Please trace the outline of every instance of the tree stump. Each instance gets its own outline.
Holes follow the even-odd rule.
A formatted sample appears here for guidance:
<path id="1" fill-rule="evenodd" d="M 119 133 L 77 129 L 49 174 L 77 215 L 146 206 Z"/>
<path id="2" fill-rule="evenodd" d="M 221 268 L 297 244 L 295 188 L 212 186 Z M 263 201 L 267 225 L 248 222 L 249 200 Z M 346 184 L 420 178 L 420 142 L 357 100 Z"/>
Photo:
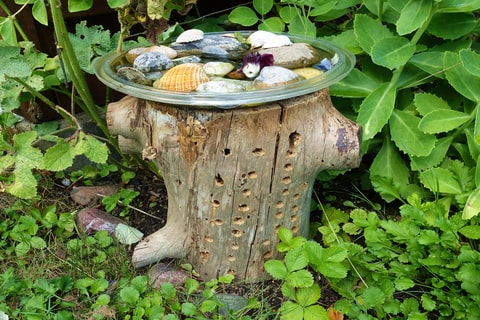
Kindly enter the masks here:
<path id="1" fill-rule="evenodd" d="M 332 105 L 327 88 L 308 95 L 258 106 L 229 109 L 203 108 L 171 105 L 134 98 L 129 96 L 108 106 L 107 122 L 112 134 L 118 135 L 120 144 L 125 152 L 139 152 L 145 158 L 155 162 L 162 172 L 168 195 L 168 213 L 166 225 L 140 242 L 135 248 L 132 260 L 138 268 L 166 258 L 186 258 L 205 281 L 229 273 L 238 280 L 257 281 L 266 277 L 262 264 L 268 259 L 280 258 L 275 248 L 278 243 L 276 231 L 282 226 L 291 229 L 297 235 L 308 236 L 311 195 L 316 176 L 323 170 L 342 170 L 359 166 L 361 127 L 340 114 Z"/>

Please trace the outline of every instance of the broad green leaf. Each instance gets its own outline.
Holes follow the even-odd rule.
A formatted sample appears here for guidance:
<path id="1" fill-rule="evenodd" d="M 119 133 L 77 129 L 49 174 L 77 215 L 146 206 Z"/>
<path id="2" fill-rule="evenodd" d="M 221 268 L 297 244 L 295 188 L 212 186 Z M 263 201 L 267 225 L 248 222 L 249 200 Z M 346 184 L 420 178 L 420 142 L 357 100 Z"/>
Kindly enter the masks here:
<path id="1" fill-rule="evenodd" d="M 25 255 L 29 252 L 30 248 L 30 244 L 29 244 L 25 242 L 19 242 L 15 247 L 15 252 L 17 257 L 20 257 Z"/>
<path id="2" fill-rule="evenodd" d="M 478 225 L 468 225 L 459 229 L 458 231 L 463 235 L 469 239 L 478 240 L 480 239 L 480 226 Z"/>
<path id="3" fill-rule="evenodd" d="M 468 35 L 475 29 L 476 25 L 476 21 L 475 17 L 471 14 L 463 13 L 440 13 L 434 15 L 428 26 L 427 31 L 432 34 L 443 39 L 450 40 L 460 38 Z"/>
<path id="4" fill-rule="evenodd" d="M 319 305 L 311 305 L 305 308 L 304 307 L 303 319 L 306 320 L 329 320 L 334 318 L 330 318 L 325 308 Z"/>
<path id="5" fill-rule="evenodd" d="M 263 21 L 258 27 L 259 30 L 262 30 L 276 32 L 280 32 L 284 31 L 285 27 L 284 23 L 280 18 L 276 17 L 272 17 Z"/>
<path id="6" fill-rule="evenodd" d="M 128 5 L 128 4 L 130 0 L 107 0 L 107 2 L 110 8 L 114 9 L 116 8 L 120 8 L 125 6 Z"/>
<path id="7" fill-rule="evenodd" d="M 412 64 L 418 68 L 436 77 L 440 78 L 444 78 L 443 60 L 444 52 L 434 51 L 429 52 L 425 52 L 414 54 L 411 58 L 408 63 Z"/>
<path id="8" fill-rule="evenodd" d="M 115 228 L 115 236 L 118 240 L 119 242 L 123 244 L 130 245 L 139 242 L 143 237 L 143 233 L 137 229 L 135 228 L 122 223 L 119 223 Z"/>
<path id="9" fill-rule="evenodd" d="M 326 262 L 326 263 L 315 266 L 315 270 L 321 274 L 326 277 L 335 278 L 341 279 L 346 277 L 348 270 L 344 264 L 343 263 L 333 262 Z"/>
<path id="10" fill-rule="evenodd" d="M 405 65 L 415 52 L 416 46 L 410 43 L 409 39 L 402 37 L 386 37 L 381 40 L 377 41 L 372 47 L 371 52 L 372 60 L 377 64 L 385 67 L 392 70 L 401 66 Z"/>
<path id="11" fill-rule="evenodd" d="M 228 16 L 228 18 L 231 22 L 242 25 L 243 26 L 252 26 L 258 22 L 258 18 L 256 14 L 253 10 L 248 7 L 244 6 L 240 6 L 232 10 Z"/>
<path id="12" fill-rule="evenodd" d="M 40 23 L 46 26 L 48 25 L 48 19 L 47 10 L 45 5 L 45 1 L 41 0 L 36 0 L 33 5 L 32 8 L 32 14 L 35 19 L 36 20 Z"/>
<path id="13" fill-rule="evenodd" d="M 285 301 L 281 306 L 279 309 L 279 312 L 281 316 L 281 319 L 298 320 L 304 320 L 303 313 L 303 308 L 299 305 L 296 303 L 292 301 Z"/>
<path id="14" fill-rule="evenodd" d="M 379 307 L 380 306 L 384 303 L 386 298 L 384 293 L 383 292 L 380 288 L 371 286 L 372 287 L 365 288 L 363 292 L 359 298 L 360 298 L 364 305 L 369 308 Z M 357 303 L 359 303 L 359 302 L 358 300 Z"/>
<path id="15" fill-rule="evenodd" d="M 436 110 L 427 114 L 420 120 L 419 125 L 419 129 L 425 133 L 430 133 L 434 134 L 436 133 L 447 132 L 457 128 L 466 122 L 470 119 L 470 115 L 466 114 L 463 112 L 452 110 Z"/>
<path id="16" fill-rule="evenodd" d="M 75 146 L 75 152 L 77 155 L 82 154 L 86 156 L 90 160 L 96 163 L 106 163 L 108 157 L 109 151 L 107 146 L 103 143 L 93 137 L 89 135 L 84 135 L 80 135 L 80 139 Z"/>
<path id="17" fill-rule="evenodd" d="M 284 6 L 280 8 L 279 13 L 279 17 L 286 23 L 290 23 L 294 17 L 301 14 L 298 8 L 294 6 Z"/>
<path id="18" fill-rule="evenodd" d="M 308 270 L 304 269 L 300 269 L 300 270 L 295 271 L 288 274 L 285 279 L 286 283 L 296 288 L 302 288 L 311 286 L 314 282 L 313 275 Z"/>
<path id="19" fill-rule="evenodd" d="M 480 153 L 480 144 L 479 142 L 475 140 L 474 134 L 474 130 L 472 128 L 468 128 L 464 130 L 465 136 L 467 138 L 468 154 L 472 159 L 476 159 L 479 157 Z M 477 120 L 478 118 L 478 113 L 477 111 Z M 480 186 L 480 183 L 476 185 Z M 479 163 L 478 160 L 477 163 Z M 475 125 L 476 127 L 476 122 Z"/>
<path id="20" fill-rule="evenodd" d="M 287 268 L 288 271 L 291 272 L 304 268 L 308 265 L 308 261 L 307 256 L 303 248 L 299 247 L 300 248 L 294 248 L 287 252 L 287 253 L 285 257 L 285 264 Z"/>
<path id="21" fill-rule="evenodd" d="M 449 83 L 460 93 L 467 98 L 475 102 L 480 102 L 480 90 L 477 89 L 480 88 L 480 78 L 473 75 L 466 70 L 462 64 L 459 54 L 451 52 L 446 52 L 443 60 L 444 64 L 445 71 L 446 77 Z"/>
<path id="22" fill-rule="evenodd" d="M 411 288 L 415 286 L 415 282 L 412 279 L 404 277 L 400 277 L 396 279 L 395 280 L 395 288 L 399 291 L 403 291 Z"/>
<path id="23" fill-rule="evenodd" d="M 347 257 L 348 253 L 346 249 L 342 247 L 336 246 L 333 246 L 326 248 L 323 253 L 324 258 L 327 263 L 334 262 L 343 262 Z"/>
<path id="24" fill-rule="evenodd" d="M 73 163 L 73 159 L 75 156 L 75 151 L 73 147 L 68 143 L 63 140 L 58 140 L 56 144 L 48 149 L 45 153 L 45 158 L 44 163 L 46 170 L 56 171 L 60 171 L 65 169 L 71 167 Z"/>
<path id="25" fill-rule="evenodd" d="M 378 87 L 363 100 L 358 114 L 357 121 L 363 128 L 363 139 L 368 140 L 374 137 L 384 126 L 388 121 L 393 111 L 396 97 L 396 88 L 390 83 L 384 83 Z"/>
<path id="26" fill-rule="evenodd" d="M 396 83 L 397 89 L 415 88 L 424 83 L 430 83 L 432 80 L 430 75 L 424 71 L 416 67 L 411 64 L 407 63 L 403 68 L 398 79 Z"/>
<path id="27" fill-rule="evenodd" d="M 480 213 L 480 187 L 477 186 L 477 188 L 471 192 L 468 198 L 463 211 L 462 216 L 463 219 L 470 219 L 476 216 Z"/>
<path id="28" fill-rule="evenodd" d="M 292 241 L 293 237 L 293 232 L 289 229 L 285 227 L 281 227 L 278 231 L 278 238 L 283 242 L 284 242 L 288 243 Z"/>
<path id="29" fill-rule="evenodd" d="M 296 293 L 296 300 L 298 304 L 304 307 L 317 303 L 321 296 L 321 292 L 320 287 L 315 282 L 311 287 L 301 288 L 298 289 Z"/>
<path id="30" fill-rule="evenodd" d="M 372 46 L 377 42 L 387 37 L 392 37 L 393 35 L 391 31 L 379 21 L 374 19 L 367 15 L 363 14 L 356 14 L 354 22 L 354 31 L 358 42 L 365 52 L 371 54 Z"/>
<path id="31" fill-rule="evenodd" d="M 433 192 L 438 193 L 455 194 L 459 194 L 463 192 L 462 188 L 458 181 L 452 172 L 446 169 L 442 168 L 432 168 L 420 173 L 420 179 L 424 186 Z"/>
<path id="32" fill-rule="evenodd" d="M 269 260 L 264 263 L 264 267 L 267 272 L 274 278 L 277 279 L 284 280 L 288 274 L 287 268 L 283 262 L 278 260 Z"/>
<path id="33" fill-rule="evenodd" d="M 391 137 L 392 139 L 400 150 L 412 156 L 425 156 L 429 154 L 435 146 L 436 140 L 434 135 L 427 134 L 420 131 L 418 127 L 420 119 L 417 117 L 404 111 L 394 110 L 390 119 L 390 123 Z"/>
<path id="34" fill-rule="evenodd" d="M 471 50 L 462 49 L 459 53 L 462 63 L 465 69 L 466 70 L 471 74 L 477 77 L 480 77 L 480 54 L 477 53 Z"/>
<path id="35" fill-rule="evenodd" d="M 12 46 L 16 46 L 17 44 L 17 35 L 14 24 L 14 19 L 11 17 L 0 17 L 0 38 L 7 44 Z"/>
<path id="36" fill-rule="evenodd" d="M 288 32 L 292 34 L 304 35 L 304 36 L 316 38 L 316 33 L 317 32 L 315 24 L 307 17 L 296 15 L 292 20 L 288 26 Z"/>
<path id="37" fill-rule="evenodd" d="M 440 12 L 451 12 L 449 13 L 458 12 L 470 12 L 474 10 L 480 9 L 480 0 L 464 0 L 460 1 L 456 0 L 444 0 L 440 2 L 439 1 L 439 5 L 437 9 Z"/>
<path id="38" fill-rule="evenodd" d="M 434 111 L 441 110 L 450 110 L 450 107 L 446 101 L 439 97 L 433 94 L 427 93 L 417 93 L 414 97 L 414 103 L 418 112 L 424 116 Z"/>
<path id="39" fill-rule="evenodd" d="M 128 286 L 121 289 L 119 294 L 122 300 L 127 303 L 130 304 L 136 304 L 140 296 L 140 294 L 137 289 L 136 289 L 132 287 Z"/>
<path id="40" fill-rule="evenodd" d="M 379 176 L 393 179 L 393 180 L 401 185 L 407 185 L 409 181 L 409 170 L 405 163 L 404 159 L 402 158 L 397 149 L 389 137 L 385 137 L 382 146 L 380 150 L 375 157 L 370 167 L 370 176 Z"/>
<path id="41" fill-rule="evenodd" d="M 253 2 L 253 6 L 256 11 L 261 15 L 263 16 L 267 14 L 273 7 L 273 0 L 254 0 Z"/>
<path id="42" fill-rule="evenodd" d="M 480 108 L 477 107 L 475 118 L 473 135 L 474 139 L 474 142 L 479 145 L 480 145 Z"/>
<path id="43" fill-rule="evenodd" d="M 33 236 L 30 240 L 30 243 L 33 248 L 38 249 L 42 249 L 46 247 L 46 243 L 44 239 L 43 241 L 43 238 L 37 236 Z"/>
<path id="44" fill-rule="evenodd" d="M 325 36 L 324 39 L 332 42 L 338 45 L 339 46 L 344 48 L 349 51 L 353 54 L 355 55 L 363 53 L 362 49 L 359 45 L 356 39 L 353 29 L 350 29 L 346 30 L 341 33 L 329 36 Z"/>
<path id="45" fill-rule="evenodd" d="M 365 73 L 357 69 L 353 69 L 346 78 L 335 84 L 330 86 L 329 90 L 331 95 L 336 96 L 352 98 L 362 98 L 367 96 L 377 88 L 381 83 L 369 76 Z"/>
<path id="46" fill-rule="evenodd" d="M 425 156 L 418 157 L 414 156 L 411 157 L 411 166 L 412 170 L 418 171 L 423 170 L 434 167 L 440 164 L 445 158 L 452 142 L 454 137 L 453 135 L 438 139 L 433 149 L 429 155 Z"/>
<path id="47" fill-rule="evenodd" d="M 400 16 L 396 24 L 397 31 L 399 35 L 405 35 L 410 33 L 420 28 L 429 18 L 431 14 L 432 8 L 432 0 L 410 0 L 402 9 Z"/>
<path id="48" fill-rule="evenodd" d="M 71 12 L 76 12 L 89 10 L 92 6 L 93 4 L 93 0 L 68 0 L 68 11 Z"/>

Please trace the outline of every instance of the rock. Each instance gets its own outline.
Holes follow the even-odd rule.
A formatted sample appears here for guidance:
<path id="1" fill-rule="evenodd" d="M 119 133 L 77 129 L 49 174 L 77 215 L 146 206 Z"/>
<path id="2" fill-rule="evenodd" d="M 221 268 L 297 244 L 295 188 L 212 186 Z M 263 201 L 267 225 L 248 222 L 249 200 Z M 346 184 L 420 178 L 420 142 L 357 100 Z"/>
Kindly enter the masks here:
<path id="1" fill-rule="evenodd" d="M 314 64 L 319 62 L 322 58 L 317 50 L 310 45 L 306 43 L 293 43 L 292 45 L 272 48 L 263 49 L 258 52 L 261 54 L 269 53 L 273 55 L 274 59 L 274 65 L 292 69 L 308 67 Z"/>
<path id="2" fill-rule="evenodd" d="M 213 59 L 217 58 L 220 59 L 230 59 L 234 60 L 241 59 L 246 53 L 249 48 L 249 44 L 243 44 L 234 38 L 220 35 L 207 35 L 202 40 L 186 43 L 180 43 L 176 42 L 172 43 L 170 47 L 175 50 L 176 50 L 179 56 L 196 55 Z"/>
<path id="3" fill-rule="evenodd" d="M 253 82 L 254 86 L 258 88 L 264 88 L 272 86 L 287 84 L 302 79 L 298 74 L 291 70 L 283 67 L 277 66 L 268 66 L 263 68 L 257 78 Z"/>
<path id="4" fill-rule="evenodd" d="M 103 186 L 85 186 L 73 187 L 73 188 L 69 196 L 77 203 L 84 206 L 91 204 L 93 200 L 100 198 L 103 196 L 110 196 L 119 190 L 119 186 L 111 185 L 107 185 Z"/>
<path id="5" fill-rule="evenodd" d="M 155 288 L 160 288 L 162 284 L 168 282 L 172 284 L 177 287 L 182 286 L 185 282 L 190 276 L 190 274 L 184 270 L 174 266 L 163 263 L 158 263 L 151 268 L 148 272 L 148 277 L 152 286 Z"/>
<path id="6" fill-rule="evenodd" d="M 87 234 L 92 234 L 98 231 L 104 230 L 108 232 L 110 235 L 114 236 L 117 225 L 124 222 L 123 220 L 117 217 L 111 215 L 97 208 L 88 208 L 79 212 L 76 216 L 77 223 L 80 228 Z"/>
<path id="7" fill-rule="evenodd" d="M 159 52 L 146 52 L 141 54 L 134 60 L 133 67 L 138 70 L 145 73 L 146 72 L 160 71 L 172 68 L 174 64 L 171 59 L 164 54 Z"/>

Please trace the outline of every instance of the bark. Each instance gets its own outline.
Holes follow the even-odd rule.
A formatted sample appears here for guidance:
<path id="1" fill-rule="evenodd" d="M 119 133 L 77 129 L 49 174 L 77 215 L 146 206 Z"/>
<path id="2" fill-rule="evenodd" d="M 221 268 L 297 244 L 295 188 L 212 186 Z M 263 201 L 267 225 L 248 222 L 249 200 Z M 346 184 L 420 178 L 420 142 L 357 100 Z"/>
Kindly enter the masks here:
<path id="1" fill-rule="evenodd" d="M 168 214 L 166 226 L 143 240 L 134 250 L 133 261 L 139 267 L 167 258 L 186 258 L 205 280 L 228 273 L 234 274 L 237 280 L 257 281 L 265 277 L 263 265 L 266 260 L 280 257 L 275 248 L 278 243 L 276 231 L 282 226 L 289 228 L 297 235 L 308 236 L 310 203 L 315 178 L 322 170 L 341 170 L 357 167 L 360 161 L 360 127 L 340 114 L 332 105 L 327 89 L 308 95 L 260 106 L 230 109 L 204 108 L 175 106 L 128 97 L 109 105 L 107 119 L 112 134 L 121 136 L 127 152 L 137 152 L 156 163 L 162 172 L 168 194 Z"/>

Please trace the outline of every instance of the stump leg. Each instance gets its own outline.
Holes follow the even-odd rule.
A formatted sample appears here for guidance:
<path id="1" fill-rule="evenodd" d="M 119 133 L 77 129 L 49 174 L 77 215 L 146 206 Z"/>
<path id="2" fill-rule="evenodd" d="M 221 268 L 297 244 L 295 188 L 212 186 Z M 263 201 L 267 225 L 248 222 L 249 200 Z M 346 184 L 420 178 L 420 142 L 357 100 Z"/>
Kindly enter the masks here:
<path id="1" fill-rule="evenodd" d="M 131 152 L 135 151 L 156 162 L 163 174 L 168 194 L 168 214 L 166 226 L 140 242 L 134 250 L 133 261 L 139 267 L 168 257 L 175 258 L 186 257 L 200 275 L 206 280 L 228 273 L 234 274 L 237 280 L 257 281 L 265 277 L 262 263 L 271 258 L 278 258 L 275 248 L 278 242 L 276 232 L 280 226 L 290 228 L 298 235 L 307 236 L 308 232 L 311 194 L 316 176 L 323 170 L 342 170 L 358 166 L 360 161 L 360 127 L 340 114 L 331 103 L 327 89 L 308 95 L 255 107 L 226 110 L 182 107 L 135 99 L 130 97 L 109 105 L 107 119 L 111 132 L 130 141 L 124 145 Z"/>

